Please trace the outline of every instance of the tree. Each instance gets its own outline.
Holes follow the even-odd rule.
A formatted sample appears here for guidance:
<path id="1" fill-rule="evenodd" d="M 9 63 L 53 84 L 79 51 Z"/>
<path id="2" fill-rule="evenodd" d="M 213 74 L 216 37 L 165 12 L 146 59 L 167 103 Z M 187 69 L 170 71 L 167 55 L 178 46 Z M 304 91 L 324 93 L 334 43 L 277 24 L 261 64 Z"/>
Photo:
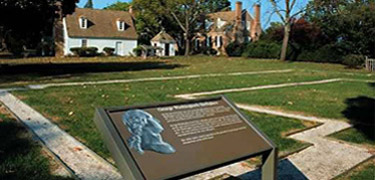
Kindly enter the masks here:
<path id="1" fill-rule="evenodd" d="M 86 4 L 85 3 L 84 8 L 88 8 L 93 9 L 93 1 L 92 0 L 88 0 Z"/>
<path id="2" fill-rule="evenodd" d="M 22 46 L 25 45 L 29 48 L 35 48 L 41 40 L 42 36 L 52 36 L 53 23 L 56 16 L 55 10 L 57 9 L 55 5 L 58 1 L 62 3 L 62 8 L 63 14 L 68 14 L 74 11 L 75 7 L 76 0 L 0 0 L 0 35 L 2 35 L 4 39 L 2 40 L 8 50 L 16 54 L 20 53 L 22 50 Z"/>
<path id="3" fill-rule="evenodd" d="M 137 28 L 140 32 L 141 38 L 146 37 L 145 39 L 148 39 L 150 35 L 154 35 L 164 28 L 169 33 L 178 39 L 183 39 L 185 43 L 184 45 L 179 44 L 180 50 L 183 45 L 185 50 L 185 55 L 189 55 L 190 51 L 191 38 L 197 30 L 197 23 L 202 19 L 199 17 L 204 17 L 208 13 L 216 12 L 221 10 L 228 9 L 230 4 L 228 0 L 221 0 L 217 1 L 213 0 L 157 0 L 134 0 L 133 3 L 137 19 Z"/>
<path id="4" fill-rule="evenodd" d="M 286 58 L 287 49 L 290 36 L 291 26 L 292 20 L 297 16 L 302 13 L 307 9 L 303 8 L 293 13 L 296 4 L 296 0 L 282 0 L 284 1 L 280 2 L 277 0 L 269 0 L 271 3 L 273 7 L 273 12 L 277 14 L 280 18 L 283 24 L 284 30 L 284 34 L 282 43 L 282 47 L 280 56 L 280 60 L 284 61 Z M 279 3 L 280 3 L 284 4 L 284 8 L 279 7 Z"/>
<path id="5" fill-rule="evenodd" d="M 334 1 L 322 0 L 315 0 L 315 1 L 308 3 L 309 9 L 306 13 L 306 17 L 309 21 L 313 22 L 319 26 L 323 32 L 325 36 L 329 38 L 330 43 L 343 50 L 347 54 L 360 54 L 375 57 L 375 39 L 370 37 L 375 37 L 375 2 L 372 0 L 360 0 L 356 1 L 350 0 L 338 0 Z"/>
<path id="6" fill-rule="evenodd" d="M 131 6 L 131 3 L 125 2 L 117 2 L 115 3 L 110 5 L 104 8 L 104 9 L 113 10 L 124 11 L 128 11 L 130 6 Z"/>
<path id="7" fill-rule="evenodd" d="M 167 1 L 167 6 L 171 7 L 168 12 L 170 13 L 181 29 L 184 33 L 185 51 L 185 56 L 188 56 L 190 52 L 191 39 L 194 33 L 197 26 L 197 23 L 204 19 L 207 14 L 210 13 L 222 10 L 223 9 L 228 8 L 229 3 L 226 1 L 201 0 L 178 0 L 176 1 Z"/>

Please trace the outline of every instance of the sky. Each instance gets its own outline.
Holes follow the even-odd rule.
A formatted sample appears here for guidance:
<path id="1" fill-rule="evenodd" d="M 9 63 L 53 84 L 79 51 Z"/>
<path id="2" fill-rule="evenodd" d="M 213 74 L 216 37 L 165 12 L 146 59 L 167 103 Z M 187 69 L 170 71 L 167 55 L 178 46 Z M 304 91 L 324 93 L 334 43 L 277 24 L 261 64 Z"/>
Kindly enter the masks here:
<path id="1" fill-rule="evenodd" d="M 253 7 L 254 3 L 259 2 L 261 5 L 261 19 L 262 27 L 265 28 L 269 27 L 271 21 L 272 22 L 276 22 L 280 21 L 280 19 L 276 14 L 272 14 L 272 6 L 269 1 L 270 0 L 240 0 L 243 4 L 243 8 L 245 8 L 252 14 L 253 14 L 253 10 L 252 5 Z M 132 0 L 93 0 L 94 8 L 97 9 L 101 9 L 118 1 L 123 2 L 129 2 Z M 305 6 L 308 2 L 308 0 L 297 0 L 296 7 L 295 5 L 294 11 L 297 11 Z M 80 3 L 77 5 L 82 8 L 87 1 L 88 0 L 80 0 Z M 232 7 L 234 10 L 235 2 L 239 0 L 231 0 L 230 0 Z M 279 4 L 279 6 L 283 7 L 283 4 Z"/>

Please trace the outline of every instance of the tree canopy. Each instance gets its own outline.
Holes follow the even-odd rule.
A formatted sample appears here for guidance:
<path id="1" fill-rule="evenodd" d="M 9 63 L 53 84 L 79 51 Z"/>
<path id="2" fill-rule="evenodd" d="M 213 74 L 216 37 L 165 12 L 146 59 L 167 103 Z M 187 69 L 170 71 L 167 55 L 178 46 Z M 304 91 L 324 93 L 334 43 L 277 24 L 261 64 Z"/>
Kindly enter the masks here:
<path id="1" fill-rule="evenodd" d="M 134 0 L 131 4 L 133 7 L 136 17 L 136 24 L 137 30 L 140 35 L 140 43 L 144 44 L 148 44 L 151 38 L 163 29 L 164 29 L 175 38 L 178 40 L 185 39 L 189 44 L 193 34 L 196 30 L 196 24 L 200 19 L 200 17 L 206 15 L 204 14 L 230 9 L 230 2 L 227 0 L 198 0 L 194 1 L 188 0 Z M 130 5 L 129 3 L 123 2 L 118 2 L 105 8 L 107 9 L 118 10 L 123 10 L 127 11 Z M 180 49 L 183 48 L 185 49 L 187 45 L 180 45 Z M 183 34 L 188 35 L 187 39 Z"/>
<path id="2" fill-rule="evenodd" d="M 12 50 L 18 51 L 22 45 L 26 45 L 30 47 L 27 48 L 35 48 L 44 36 L 52 36 L 52 30 L 54 19 L 57 15 L 56 12 L 57 8 L 56 6 L 56 2 L 61 2 L 63 14 L 68 14 L 74 11 L 75 7 L 76 0 L 0 0 L 0 39 L 6 45 L 9 50 L 14 51 Z"/>
<path id="3" fill-rule="evenodd" d="M 367 38 L 370 37 L 375 37 L 375 2 L 372 0 L 360 0 L 356 1 L 350 0 L 338 0 L 334 1 L 324 0 L 315 0 L 307 5 L 312 7 L 311 10 L 306 13 L 306 18 L 310 21 L 318 25 L 322 30 L 325 36 L 329 38 L 332 43 L 347 53 L 367 55 L 375 57 L 375 38 Z"/>

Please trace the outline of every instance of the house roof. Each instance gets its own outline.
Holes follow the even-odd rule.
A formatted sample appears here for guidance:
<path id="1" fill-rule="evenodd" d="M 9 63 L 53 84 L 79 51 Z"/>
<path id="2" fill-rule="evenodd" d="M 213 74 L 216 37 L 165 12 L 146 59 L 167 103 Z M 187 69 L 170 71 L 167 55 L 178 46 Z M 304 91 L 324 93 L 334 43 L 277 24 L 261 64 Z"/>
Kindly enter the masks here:
<path id="1" fill-rule="evenodd" d="M 104 10 L 90 9 L 76 8 L 74 13 L 70 15 L 67 15 L 66 20 L 68 35 L 70 37 L 87 37 L 100 38 L 123 39 L 137 39 L 138 37 L 135 27 L 133 18 L 129 12 L 122 11 Z M 86 17 L 88 21 L 88 29 L 81 29 L 79 23 L 79 18 Z M 123 31 L 118 31 L 117 26 L 117 20 L 125 21 L 126 25 L 126 29 Z"/>
<path id="2" fill-rule="evenodd" d="M 211 19 L 215 19 L 219 18 L 224 21 L 235 21 L 236 19 L 235 15 L 235 11 L 224 11 L 220 12 L 212 13 L 208 14 L 208 17 Z M 243 10 L 241 14 L 245 16 L 246 21 L 252 21 L 253 19 L 250 14 L 249 14 L 247 10 Z"/>
<path id="3" fill-rule="evenodd" d="M 176 42 L 174 38 L 163 30 L 164 31 L 162 31 L 159 33 L 153 38 L 152 37 L 151 41 L 155 42 L 153 41 L 162 42 L 174 42 L 172 43 Z"/>

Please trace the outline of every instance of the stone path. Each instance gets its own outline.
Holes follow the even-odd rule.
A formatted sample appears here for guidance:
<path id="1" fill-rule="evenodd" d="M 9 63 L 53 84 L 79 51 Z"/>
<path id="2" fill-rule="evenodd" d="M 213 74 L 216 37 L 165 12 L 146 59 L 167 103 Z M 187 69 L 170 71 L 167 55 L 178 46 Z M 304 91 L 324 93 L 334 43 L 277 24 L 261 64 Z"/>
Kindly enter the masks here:
<path id="1" fill-rule="evenodd" d="M 0 101 L 22 122 L 37 135 L 47 148 L 57 156 L 60 160 L 64 162 L 77 177 L 84 180 L 95 179 L 112 179 L 110 180 L 122 179 L 122 176 L 117 171 L 117 169 L 81 143 L 44 117 L 39 113 L 8 92 L 4 91 L 0 91 Z"/>
<path id="2" fill-rule="evenodd" d="M 95 85 L 104 84 L 125 83 L 139 82 L 156 81 L 170 80 L 189 79 L 193 79 L 207 77 L 214 77 L 233 76 L 254 75 L 263 74 L 284 73 L 292 72 L 294 70 L 290 69 L 287 69 L 283 70 L 277 70 L 259 71 L 241 72 L 231 73 L 227 73 L 205 74 L 187 75 L 181 76 L 177 76 L 155 77 L 146 78 L 130 79 L 122 79 L 114 80 L 96 81 L 78 82 L 56 83 L 43 84 L 35 85 L 28 85 L 27 88 L 30 89 L 42 89 L 50 87 L 74 86 L 85 85 Z"/>
<path id="3" fill-rule="evenodd" d="M 288 136 L 289 137 L 301 141 L 312 143 L 313 146 L 287 157 L 287 159 L 293 163 L 308 179 L 315 180 L 327 180 L 335 177 L 373 156 L 366 148 L 362 148 L 345 143 L 340 142 L 325 138 L 328 135 L 342 130 L 351 127 L 351 125 L 345 122 L 337 120 L 321 118 L 310 116 L 306 116 L 276 111 L 255 106 L 251 106 L 242 104 L 237 104 L 238 107 L 245 110 L 269 114 L 291 118 L 324 123 L 321 126 Z"/>
<path id="4" fill-rule="evenodd" d="M 270 85 L 254 86 L 255 87 L 238 88 L 228 89 L 212 91 L 195 93 L 185 94 L 178 95 L 174 96 L 177 98 L 186 99 L 193 99 L 199 96 L 206 96 L 211 95 L 228 93 L 241 92 L 259 90 L 266 89 L 270 89 L 286 87 L 297 86 L 307 85 L 322 84 L 335 82 L 342 81 L 342 79 L 338 78 L 334 79 L 330 79 L 314 81 L 302 82 L 287 83 Z"/>

